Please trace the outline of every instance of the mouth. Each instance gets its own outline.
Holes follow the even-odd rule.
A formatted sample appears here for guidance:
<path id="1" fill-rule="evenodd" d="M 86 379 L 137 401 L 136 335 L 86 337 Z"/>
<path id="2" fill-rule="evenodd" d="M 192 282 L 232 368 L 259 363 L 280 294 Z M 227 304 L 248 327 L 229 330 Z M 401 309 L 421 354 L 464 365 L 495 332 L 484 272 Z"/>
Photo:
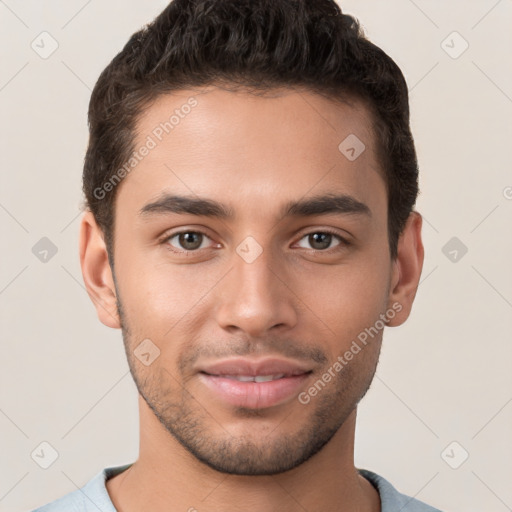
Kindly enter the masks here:
<path id="1" fill-rule="evenodd" d="M 291 376 L 292 375 L 287 375 L 283 373 L 276 375 L 258 375 L 254 376 L 250 375 L 223 375 L 209 374 L 205 372 L 201 372 L 207 375 L 211 375 L 217 377 L 219 377 L 236 380 L 242 382 L 267 382 L 277 380 Z"/>
<path id="2" fill-rule="evenodd" d="M 200 371 L 199 376 L 203 384 L 213 393 L 214 399 L 220 400 L 224 405 L 254 409 L 263 409 L 284 404 L 298 395 L 312 372 L 297 375 L 281 376 L 268 375 L 250 376 L 211 375 Z"/>
<path id="3" fill-rule="evenodd" d="M 258 360 L 243 358 L 233 358 L 218 361 L 212 364 L 202 366 L 198 368 L 199 372 L 215 376 L 220 376 L 238 378 L 258 378 L 262 377 L 266 380 L 271 380 L 304 374 L 312 371 L 311 367 L 297 361 L 277 358 L 266 358 Z"/>

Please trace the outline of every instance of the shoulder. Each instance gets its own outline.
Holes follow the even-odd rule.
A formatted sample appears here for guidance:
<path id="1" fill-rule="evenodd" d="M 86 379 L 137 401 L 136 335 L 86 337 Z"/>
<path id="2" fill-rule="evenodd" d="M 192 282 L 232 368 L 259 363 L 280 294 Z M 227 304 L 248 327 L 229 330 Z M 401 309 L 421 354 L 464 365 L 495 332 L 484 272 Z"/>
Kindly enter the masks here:
<path id="1" fill-rule="evenodd" d="M 83 512 L 87 510 L 87 509 L 82 496 L 79 490 L 75 490 L 51 502 L 32 511 L 33 512 Z"/>
<path id="2" fill-rule="evenodd" d="M 381 501 L 381 512 L 396 512 L 397 509 L 403 512 L 441 512 L 440 510 L 431 506 L 412 497 L 407 496 L 401 493 L 388 481 L 383 477 L 371 471 L 364 469 L 358 469 L 358 472 L 369 481 L 378 490 Z"/>
<path id="3" fill-rule="evenodd" d="M 33 512 L 98 512 L 99 509 L 103 512 L 116 512 L 105 485 L 106 480 L 118 474 L 128 468 L 131 464 L 126 465 L 106 468 L 99 472 L 82 487 L 71 492 L 51 502 L 32 511 Z"/>

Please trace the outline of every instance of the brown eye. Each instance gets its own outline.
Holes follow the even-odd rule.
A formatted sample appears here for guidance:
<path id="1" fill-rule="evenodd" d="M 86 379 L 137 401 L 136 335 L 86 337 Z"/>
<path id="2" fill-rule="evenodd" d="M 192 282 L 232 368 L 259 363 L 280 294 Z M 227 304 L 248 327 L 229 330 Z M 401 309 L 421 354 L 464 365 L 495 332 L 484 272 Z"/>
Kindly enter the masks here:
<path id="1" fill-rule="evenodd" d="M 165 242 L 170 244 L 173 247 L 179 250 L 190 251 L 194 251 L 204 247 L 202 247 L 204 240 L 209 238 L 203 233 L 191 231 L 186 231 L 184 232 L 176 233 L 165 240 Z M 172 241 L 175 239 L 178 241 L 174 243 Z"/>
<path id="2" fill-rule="evenodd" d="M 329 247 L 332 241 L 333 235 L 326 233 L 313 233 L 315 234 L 310 234 L 308 240 L 314 249 L 321 250 L 325 249 Z"/>
<path id="3" fill-rule="evenodd" d="M 340 245 L 349 245 L 343 238 L 336 234 L 325 231 L 318 231 L 316 232 L 310 233 L 304 236 L 301 240 L 306 240 L 312 250 L 324 251 Z M 334 242 L 332 241 L 338 241 L 334 245 L 330 245 Z M 299 241 L 299 246 L 303 247 Z"/>

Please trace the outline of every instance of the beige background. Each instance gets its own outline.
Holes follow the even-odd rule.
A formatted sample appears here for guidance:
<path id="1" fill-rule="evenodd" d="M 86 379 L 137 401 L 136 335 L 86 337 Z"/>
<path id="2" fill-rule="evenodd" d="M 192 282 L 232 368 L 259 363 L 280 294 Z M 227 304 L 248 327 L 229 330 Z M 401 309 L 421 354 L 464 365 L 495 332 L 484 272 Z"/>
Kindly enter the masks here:
<path id="1" fill-rule="evenodd" d="M 431 1 L 421 0 L 342 0 L 342 8 L 360 19 L 369 37 L 391 55 L 403 70 L 410 86 L 412 122 L 421 169 L 418 209 L 424 216 L 425 265 L 413 313 L 406 325 L 386 330 L 381 360 L 373 386 L 360 406 L 356 445 L 356 465 L 381 473 L 401 491 L 448 511 L 459 512 L 512 510 L 512 339 L 512 175 L 511 171 L 512 111 L 512 0 Z M 1 236 L 0 299 L 1 316 L 0 403 L 0 510 L 20 512 L 34 508 L 81 486 L 104 467 L 132 462 L 138 454 L 138 415 L 136 390 L 128 370 L 120 334 L 101 325 L 83 287 L 77 252 L 81 169 L 87 140 L 86 111 L 91 90 L 101 71 L 132 34 L 164 8 L 166 1 L 102 0 L 34 1 L 8 0 L 0 2 L 0 49 L 1 167 L 0 210 Z M 49 58 L 43 60 L 30 46 L 43 30 L 49 32 L 60 46 Z M 58 458 L 47 470 L 40 467 L 30 456 L 46 441 L 58 452 Z M 32 247 L 43 237 L 48 237 L 59 251 L 44 264 L 33 254 Z M 455 236 L 469 251 L 455 263 L 443 253 L 443 247 Z M 457 470 L 450 467 L 460 461 L 465 449 L 470 456 Z M 455 59 L 466 40 L 469 48 Z"/>

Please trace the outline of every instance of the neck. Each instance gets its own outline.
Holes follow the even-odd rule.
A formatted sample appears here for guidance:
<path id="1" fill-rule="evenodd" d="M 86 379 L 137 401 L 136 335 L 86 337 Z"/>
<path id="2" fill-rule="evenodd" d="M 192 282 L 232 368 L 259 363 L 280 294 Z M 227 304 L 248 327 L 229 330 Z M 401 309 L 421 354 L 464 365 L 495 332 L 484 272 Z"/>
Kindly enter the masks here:
<path id="1" fill-rule="evenodd" d="M 121 512 L 149 509 L 153 512 L 194 511 L 222 512 L 226 510 L 252 510 L 258 512 L 277 510 L 284 512 L 294 512 L 304 510 L 380 512 L 380 501 L 378 493 L 372 485 L 357 472 L 353 462 L 356 409 L 349 417 L 323 449 L 301 465 L 284 473 L 268 476 L 245 476 L 225 474 L 214 470 L 199 461 L 168 433 L 141 397 L 139 397 L 140 417 L 140 456 L 129 469 L 107 481 L 107 489 L 116 509 Z"/>

